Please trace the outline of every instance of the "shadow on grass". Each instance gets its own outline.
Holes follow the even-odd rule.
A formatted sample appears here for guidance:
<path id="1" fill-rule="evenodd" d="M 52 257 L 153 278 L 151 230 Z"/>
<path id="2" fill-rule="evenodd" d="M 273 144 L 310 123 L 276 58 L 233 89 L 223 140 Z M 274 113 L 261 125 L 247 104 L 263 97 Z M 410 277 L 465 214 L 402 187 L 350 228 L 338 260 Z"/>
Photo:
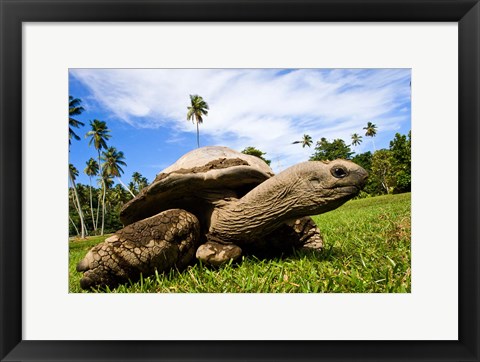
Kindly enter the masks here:
<path id="1" fill-rule="evenodd" d="M 219 270 L 226 267 L 239 267 L 246 262 L 276 262 L 281 263 L 287 261 L 296 261 L 304 259 L 307 259 L 311 261 L 322 262 L 327 262 L 344 259 L 351 257 L 351 254 L 346 252 L 339 247 L 331 246 L 333 247 L 328 247 L 321 250 L 305 249 L 298 250 L 298 249 L 287 252 L 283 252 L 274 254 L 258 254 L 250 253 L 245 255 L 239 260 L 234 262 L 230 262 L 220 266 L 212 266 L 204 264 L 197 260 L 193 261 L 191 265 L 198 265 L 199 267 L 208 268 L 214 270 Z"/>

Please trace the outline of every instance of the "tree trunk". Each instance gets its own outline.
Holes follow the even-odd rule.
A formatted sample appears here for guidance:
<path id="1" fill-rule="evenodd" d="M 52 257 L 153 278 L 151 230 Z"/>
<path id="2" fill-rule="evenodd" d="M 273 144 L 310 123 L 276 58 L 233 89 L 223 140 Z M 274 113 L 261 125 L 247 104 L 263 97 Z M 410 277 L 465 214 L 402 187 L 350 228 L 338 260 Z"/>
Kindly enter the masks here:
<path id="1" fill-rule="evenodd" d="M 100 210 L 101 200 L 100 195 L 98 195 L 97 200 L 97 207 L 96 222 L 97 230 L 98 228 L 99 218 Z"/>
<path id="2" fill-rule="evenodd" d="M 69 170 L 69 177 L 72 184 L 72 185 L 76 199 L 78 209 L 78 213 L 80 218 L 81 226 L 81 238 L 84 239 L 85 237 L 85 228 L 82 210 L 81 211 L 81 206 L 79 200 L 78 194 L 76 188 L 75 181 L 74 183 L 73 177 L 71 173 L 71 170 Z"/>
<path id="3" fill-rule="evenodd" d="M 79 235 L 79 231 L 75 224 L 69 215 L 69 218 L 72 224 L 76 231 L 77 235 L 78 237 Z"/>
<path id="4" fill-rule="evenodd" d="M 388 193 L 389 195 L 389 189 L 387 184 L 383 181 L 381 183 L 383 188 L 385 189 L 387 195 Z"/>
<path id="5" fill-rule="evenodd" d="M 105 235 L 104 234 L 104 228 L 105 208 L 105 203 L 106 187 L 103 176 L 103 168 L 101 163 L 100 150 L 99 148 L 98 150 L 98 155 L 100 171 L 100 178 L 101 176 L 103 194 L 102 201 L 102 217 L 101 236 Z"/>
<path id="6" fill-rule="evenodd" d="M 122 182 L 122 181 L 118 176 L 118 179 L 121 185 L 134 197 L 135 197 L 135 196 L 131 190 Z"/>
<path id="7" fill-rule="evenodd" d="M 196 124 L 197 130 L 197 148 L 201 147 L 199 145 L 199 124 L 197 120 Z"/>
<path id="8" fill-rule="evenodd" d="M 389 186 L 387 180 L 387 176 L 388 172 L 389 171 L 385 170 L 382 176 L 382 180 L 381 182 L 382 186 L 386 191 L 387 194 L 389 194 Z"/>
<path id="9" fill-rule="evenodd" d="M 91 176 L 89 176 L 90 184 L 89 195 L 90 193 L 90 203 L 92 219 L 93 229 L 95 233 L 96 231 L 96 225 L 95 220 L 93 207 L 92 192 L 92 187 Z"/>
<path id="10" fill-rule="evenodd" d="M 106 188 L 105 183 L 102 177 L 102 181 L 103 185 L 102 184 L 103 189 L 102 206 L 102 219 L 101 234 L 103 237 L 104 233 L 104 229 L 105 213 L 105 206 Z"/>

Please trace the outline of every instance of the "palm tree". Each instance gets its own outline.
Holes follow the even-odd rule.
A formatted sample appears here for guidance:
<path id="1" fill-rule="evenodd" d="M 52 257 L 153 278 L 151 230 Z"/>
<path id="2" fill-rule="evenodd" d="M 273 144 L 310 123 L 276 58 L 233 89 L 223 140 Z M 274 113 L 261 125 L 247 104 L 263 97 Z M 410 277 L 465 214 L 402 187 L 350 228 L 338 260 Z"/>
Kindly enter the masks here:
<path id="1" fill-rule="evenodd" d="M 93 228 L 95 232 L 97 228 L 97 226 L 95 220 L 93 208 L 92 191 L 92 176 L 97 176 L 99 171 L 99 166 L 97 162 L 92 158 L 90 158 L 86 163 L 87 167 L 84 170 L 85 174 L 89 176 L 90 184 L 89 192 L 90 196 L 90 205 L 92 218 Z M 98 210 L 97 212 L 97 218 L 98 216 Z"/>
<path id="2" fill-rule="evenodd" d="M 102 181 L 105 184 L 106 188 L 107 191 L 111 189 L 113 187 L 114 183 L 113 177 L 105 174 L 105 172 L 102 177 L 103 181 L 101 179 L 99 183 L 102 184 Z"/>
<path id="3" fill-rule="evenodd" d="M 207 116 L 209 108 L 208 104 L 204 101 L 202 97 L 198 95 L 190 95 L 190 99 L 191 105 L 186 108 L 188 109 L 187 116 L 187 120 L 192 120 L 192 122 L 196 122 L 197 130 L 197 147 L 199 147 L 199 124 L 203 123 L 203 115 Z"/>
<path id="4" fill-rule="evenodd" d="M 90 137 L 89 146 L 93 144 L 98 154 L 98 163 L 100 166 L 100 175 L 104 174 L 103 173 L 101 161 L 101 150 L 107 148 L 106 141 L 111 137 L 110 132 L 106 124 L 106 122 L 95 119 L 96 120 L 90 121 L 91 130 L 87 133 L 85 137 Z M 104 206 L 105 196 L 106 190 L 103 177 L 101 178 L 102 182 L 102 188 L 103 194 L 102 201 L 103 199 L 102 212 L 102 219 L 101 236 L 104 232 L 105 204 Z"/>
<path id="5" fill-rule="evenodd" d="M 79 174 L 78 170 L 74 165 L 70 163 L 69 166 L 69 170 L 71 177 L 71 178 L 74 183 Z"/>
<path id="6" fill-rule="evenodd" d="M 146 177 L 142 176 L 139 172 L 134 172 L 132 175 L 132 183 L 133 187 L 134 188 L 130 187 L 132 185 L 129 184 L 129 189 L 133 191 L 134 190 L 139 192 L 140 191 L 145 187 L 148 185 L 148 181 Z"/>
<path id="7" fill-rule="evenodd" d="M 295 141 L 291 143 L 293 144 L 297 144 L 301 143 L 303 149 L 306 146 L 311 147 L 313 141 L 311 136 L 307 134 L 304 134 L 302 138 L 303 139 L 299 141 Z"/>
<path id="8" fill-rule="evenodd" d="M 73 118 L 73 116 L 76 116 L 81 114 L 84 110 L 84 108 L 80 106 L 81 102 L 81 100 L 80 99 L 69 96 L 69 144 L 70 146 L 72 137 L 77 140 L 80 140 L 80 137 L 74 132 L 72 128 L 79 128 L 79 126 L 84 126 L 84 123 L 81 122 Z"/>
<path id="9" fill-rule="evenodd" d="M 376 132 L 377 126 L 371 122 L 368 122 L 366 127 L 362 128 L 367 131 L 366 132 L 365 135 L 369 137 L 373 137 L 376 135 L 377 131 Z"/>
<path id="10" fill-rule="evenodd" d="M 134 172 L 132 175 L 132 180 L 134 184 L 138 186 L 140 184 L 142 177 L 142 175 L 138 172 Z"/>
<path id="11" fill-rule="evenodd" d="M 72 117 L 77 116 L 84 112 L 84 108 L 80 106 L 81 102 L 80 99 L 69 96 L 69 148 L 71 145 L 71 141 L 72 137 L 77 140 L 80 140 L 80 138 L 73 130 L 73 128 L 78 128 L 83 125 L 85 124 Z M 69 178 L 71 183 L 74 190 L 78 210 L 81 224 L 81 238 L 83 239 L 85 236 L 85 228 L 83 216 L 77 190 L 75 184 L 75 180 L 72 167 L 75 168 L 70 163 L 69 168 Z M 78 170 L 77 173 L 78 176 Z"/>
<path id="12" fill-rule="evenodd" d="M 127 184 L 129 185 L 127 185 L 131 193 L 138 193 L 138 191 L 136 185 L 133 181 L 132 181 Z"/>
<path id="13" fill-rule="evenodd" d="M 101 159 L 104 161 L 103 166 L 103 171 L 105 175 L 112 177 L 117 177 L 119 181 L 122 185 L 134 198 L 135 195 L 131 191 L 122 181 L 120 177 L 124 172 L 121 166 L 126 166 L 126 163 L 124 161 L 125 157 L 122 151 L 117 151 L 115 147 L 110 147 L 105 151 L 103 153 Z"/>
<path id="14" fill-rule="evenodd" d="M 69 176 L 74 194 L 74 204 L 78 213 L 80 220 L 81 234 L 80 236 L 82 239 L 85 238 L 85 228 L 84 219 L 78 194 L 77 189 L 75 183 L 76 178 L 79 174 L 77 169 L 70 162 L 69 167 Z"/>
<path id="15" fill-rule="evenodd" d="M 147 186 L 148 186 L 148 179 L 146 177 L 142 176 L 138 185 L 139 191 L 140 191 Z"/>
<path id="16" fill-rule="evenodd" d="M 99 183 L 103 189 L 102 190 L 102 209 L 103 215 L 107 215 L 108 213 L 107 212 L 108 200 L 107 196 L 114 183 L 113 178 L 104 172 L 104 173 L 100 175 Z"/>
<path id="17" fill-rule="evenodd" d="M 362 136 L 361 136 L 356 133 L 355 133 L 351 135 L 352 142 L 352 146 L 357 146 L 361 144 L 362 142 Z"/>
<path id="18" fill-rule="evenodd" d="M 90 137 L 89 146 L 93 143 L 96 150 L 97 150 L 99 154 L 101 149 L 106 149 L 107 145 L 106 141 L 111 138 L 110 131 L 107 126 L 106 122 L 95 119 L 92 121 L 90 121 L 91 131 L 87 132 L 86 137 Z"/>
<path id="19" fill-rule="evenodd" d="M 376 148 L 373 139 L 375 136 L 377 132 L 377 130 L 376 132 L 377 126 L 371 122 L 368 122 L 366 127 L 362 127 L 365 131 L 366 129 L 365 136 L 373 138 L 372 139 L 372 143 L 375 151 Z"/>

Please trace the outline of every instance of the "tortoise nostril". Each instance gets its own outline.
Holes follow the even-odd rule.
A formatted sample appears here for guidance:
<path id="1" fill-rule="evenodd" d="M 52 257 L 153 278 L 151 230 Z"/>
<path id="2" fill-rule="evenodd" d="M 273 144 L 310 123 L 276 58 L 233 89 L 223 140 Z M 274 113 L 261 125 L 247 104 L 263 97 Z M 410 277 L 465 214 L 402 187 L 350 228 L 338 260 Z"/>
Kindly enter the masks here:
<path id="1" fill-rule="evenodd" d="M 363 169 L 361 169 L 356 172 L 361 183 L 363 185 L 365 184 L 367 180 L 369 175 L 368 172 Z"/>

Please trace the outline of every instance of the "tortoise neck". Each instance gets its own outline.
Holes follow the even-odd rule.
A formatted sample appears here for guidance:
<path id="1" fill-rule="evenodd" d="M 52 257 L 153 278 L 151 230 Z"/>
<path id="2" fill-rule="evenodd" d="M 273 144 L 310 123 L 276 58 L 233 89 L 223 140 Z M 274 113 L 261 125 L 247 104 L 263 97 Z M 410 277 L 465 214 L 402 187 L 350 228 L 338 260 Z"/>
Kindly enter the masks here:
<path id="1" fill-rule="evenodd" d="M 292 176 L 284 177 L 280 174 L 267 180 L 249 192 L 237 201 L 231 202 L 223 206 L 218 207 L 214 212 L 212 216 L 210 228 L 210 234 L 225 242 L 231 242 L 240 243 L 246 241 L 252 241 L 263 237 L 269 234 L 286 221 L 296 217 L 305 215 L 305 207 L 299 207 L 299 200 L 298 196 L 294 191 L 296 182 L 292 183 Z"/>

